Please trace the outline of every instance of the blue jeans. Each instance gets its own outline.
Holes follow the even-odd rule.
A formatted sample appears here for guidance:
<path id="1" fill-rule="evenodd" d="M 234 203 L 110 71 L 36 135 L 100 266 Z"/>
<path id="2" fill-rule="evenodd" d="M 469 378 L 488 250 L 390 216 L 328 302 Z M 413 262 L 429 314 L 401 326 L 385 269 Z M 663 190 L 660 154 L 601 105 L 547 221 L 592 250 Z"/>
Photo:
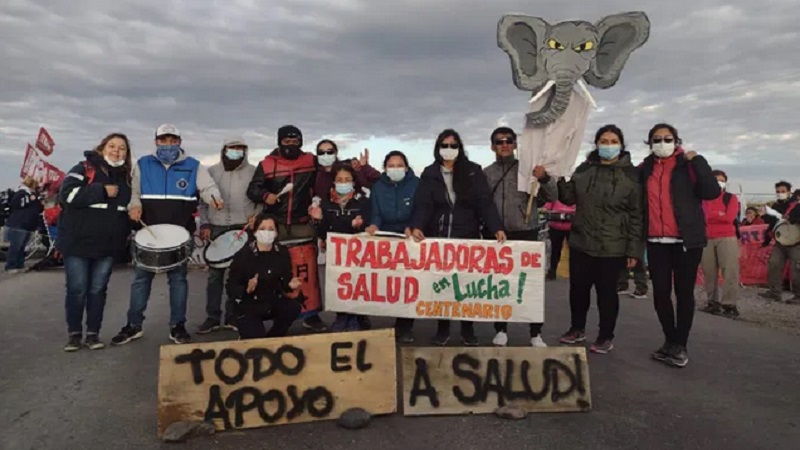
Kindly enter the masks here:
<path id="1" fill-rule="evenodd" d="M 5 267 L 5 270 L 23 269 L 25 261 L 25 248 L 32 234 L 31 232 L 21 229 L 13 228 L 5 226 L 4 231 L 4 239 L 9 242 L 9 245 Z"/>
<path id="2" fill-rule="evenodd" d="M 132 284 L 128 314 L 128 324 L 137 327 L 141 327 L 145 318 L 144 313 L 146 309 L 151 290 L 151 286 L 155 273 L 145 271 L 137 267 L 134 270 L 134 279 Z M 167 272 L 169 286 L 170 308 L 170 327 L 186 322 L 186 315 L 188 291 L 187 274 L 187 264 Z"/>
<path id="3" fill-rule="evenodd" d="M 66 288 L 67 292 L 65 304 L 67 327 L 70 334 L 83 332 L 82 326 L 84 311 L 86 311 L 86 333 L 99 333 L 101 327 L 107 295 L 107 288 L 113 265 L 113 257 L 107 257 L 99 259 L 94 259 L 72 256 L 63 258 L 66 278 Z"/>

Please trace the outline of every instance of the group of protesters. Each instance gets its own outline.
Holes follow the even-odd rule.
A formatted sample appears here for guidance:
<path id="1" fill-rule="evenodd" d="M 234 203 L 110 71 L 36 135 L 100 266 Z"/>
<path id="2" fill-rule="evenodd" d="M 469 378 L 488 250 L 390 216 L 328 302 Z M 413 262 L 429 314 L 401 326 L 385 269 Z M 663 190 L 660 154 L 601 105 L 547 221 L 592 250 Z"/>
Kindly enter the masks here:
<path id="1" fill-rule="evenodd" d="M 695 310 L 694 284 L 699 266 L 726 279 L 718 297 L 715 282 L 708 289 L 708 312 L 736 317 L 735 288 L 738 284 L 738 260 L 734 257 L 737 199 L 725 192 L 726 174 L 713 170 L 702 156 L 682 148 L 678 130 L 668 124 L 653 125 L 645 141 L 652 153 L 639 164 L 633 163 L 622 130 L 610 124 L 595 133 L 594 148 L 569 179 L 552 176 L 540 165 L 531 173 L 539 183 L 532 214 L 528 197 L 518 184 L 517 135 L 510 127 L 496 128 L 489 139 L 496 161 L 484 169 L 469 160 L 459 133 L 451 129 L 441 132 L 434 143 L 433 162 L 418 175 L 411 169 L 407 156 L 398 150 L 387 153 L 381 172 L 369 165 L 368 150 L 357 159 L 340 159 L 336 142 L 326 139 L 317 143 L 314 154 L 303 151 L 303 134 L 291 124 L 277 130 L 277 147 L 255 167 L 248 160 L 249 147 L 242 137 L 225 138 L 218 163 L 207 169 L 184 150 L 179 129 L 166 123 L 156 129 L 153 153 L 132 162 L 128 137 L 117 132 L 107 136 L 69 171 L 59 190 L 60 215 L 57 247 L 64 255 L 68 336 L 67 351 L 104 348 L 99 336 L 109 280 L 116 255 L 128 248 L 132 230 L 159 224 L 177 225 L 194 234 L 198 207 L 202 240 L 213 240 L 232 230 L 248 229 L 249 242 L 235 255 L 229 268 L 209 268 L 207 281 L 206 320 L 195 330 L 203 335 L 223 328 L 236 329 L 242 339 L 283 336 L 301 315 L 302 303 L 285 298 L 305 282 L 295 275 L 285 241 L 313 238 L 324 253 L 327 233 L 394 232 L 419 242 L 427 238 L 540 241 L 540 220 L 532 217 L 539 208 L 545 208 L 553 252 L 544 277 L 555 279 L 563 241 L 568 240 L 571 324 L 559 341 L 564 344 L 585 343 L 591 289 L 596 292 L 600 328 L 589 350 L 602 354 L 613 350 L 620 294 L 626 290 L 631 270 L 636 281 L 635 298 L 647 297 L 647 271 L 652 282 L 654 304 L 665 342 L 651 358 L 679 368 L 688 364 L 687 345 Z M 110 343 L 120 345 L 141 338 L 154 272 L 135 266 L 126 323 Z M 191 342 L 186 326 L 187 263 L 167 271 L 170 305 L 169 338 L 176 343 Z M 334 332 L 370 329 L 369 317 L 339 312 L 330 328 Z M 397 339 L 403 343 L 414 343 L 413 319 L 399 318 L 395 324 Z M 775 205 L 766 219 L 800 214 L 787 197 Z M 479 345 L 472 321 L 460 321 L 460 339 L 465 346 Z M 450 338 L 450 320 L 439 320 L 432 344 L 445 346 Z M 318 333 L 329 329 L 314 311 L 302 319 L 303 326 Z M 541 323 L 530 323 L 530 345 L 545 348 Z M 507 323 L 495 323 L 494 346 L 508 345 Z M 775 265 L 789 258 L 797 262 L 794 248 L 775 247 Z M 792 187 L 779 184 L 779 196 Z M 263 321 L 274 321 L 268 332 Z"/>

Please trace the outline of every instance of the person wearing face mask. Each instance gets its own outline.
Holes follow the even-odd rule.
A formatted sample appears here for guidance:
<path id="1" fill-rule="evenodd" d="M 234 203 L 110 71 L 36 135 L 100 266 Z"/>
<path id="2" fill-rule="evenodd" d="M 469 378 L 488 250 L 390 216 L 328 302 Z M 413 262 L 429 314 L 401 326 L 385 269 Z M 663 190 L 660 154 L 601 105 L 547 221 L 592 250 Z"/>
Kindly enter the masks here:
<path id="1" fill-rule="evenodd" d="M 334 179 L 333 168 L 340 163 L 344 163 L 338 159 L 338 147 L 334 141 L 327 139 L 323 139 L 317 144 L 316 151 L 316 155 L 318 167 L 314 188 L 314 195 L 320 198 L 334 185 Z M 368 164 L 369 150 L 365 149 L 364 153 L 357 159 L 352 160 L 350 163 L 356 171 L 357 178 L 356 181 L 364 188 L 371 189 L 373 185 L 381 176 L 380 172 Z"/>
<path id="2" fill-rule="evenodd" d="M 742 220 L 741 225 L 744 226 L 763 225 L 765 223 L 763 218 L 759 214 L 757 208 L 752 207 L 748 207 L 745 213 L 745 218 Z"/>
<path id="3" fill-rule="evenodd" d="M 599 319 L 599 334 L 589 350 L 595 353 L 606 354 L 614 348 L 613 340 L 619 309 L 619 296 L 617 289 L 619 273 L 625 268 L 631 269 L 644 257 L 642 188 L 639 183 L 639 170 L 631 164 L 631 154 L 625 150 L 624 134 L 616 125 L 606 125 L 597 131 L 594 142 L 595 150 L 590 153 L 586 161 L 578 166 L 570 180 L 560 179 L 558 183 L 559 198 L 562 203 L 576 206 L 569 239 L 570 256 L 569 260 L 571 327 L 561 338 L 560 342 L 566 344 L 584 343 L 587 314 L 591 303 L 591 288 L 595 287 Z"/>
<path id="4" fill-rule="evenodd" d="M 736 305 L 739 292 L 739 239 L 737 235 L 738 219 L 740 208 L 738 197 L 726 191 L 727 175 L 723 171 L 715 170 L 711 173 L 717 180 L 721 190 L 721 195 L 713 200 L 704 200 L 702 204 L 706 219 L 706 223 L 708 243 L 703 251 L 701 266 L 704 276 L 707 304 L 702 311 L 708 313 L 734 319 L 739 317 L 739 312 Z M 718 275 L 720 271 L 724 282 L 720 293 L 718 286 Z"/>
<path id="5" fill-rule="evenodd" d="M 131 158 L 128 138 L 124 134 L 112 133 L 105 137 L 95 149 L 84 152 L 85 160 L 73 167 L 66 176 L 59 190 L 58 199 L 63 208 L 57 226 L 57 246 L 63 255 L 66 280 L 66 296 L 65 305 L 68 340 L 63 350 L 70 352 L 79 350 L 83 344 L 92 350 L 105 348 L 103 342 L 99 339 L 107 293 L 107 288 L 115 258 L 125 249 L 130 230 L 127 208 L 131 198 Z M 85 331 L 83 326 L 84 316 L 86 321 Z"/>
<path id="6" fill-rule="evenodd" d="M 721 189 L 707 161 L 692 151 L 683 151 L 677 129 L 668 124 L 657 124 L 649 132 L 646 143 L 653 153 L 644 159 L 641 168 L 641 182 L 645 191 L 647 254 L 653 288 L 654 305 L 665 337 L 665 343 L 651 355 L 653 359 L 674 367 L 684 368 L 688 363 L 687 345 L 695 310 L 694 290 L 698 268 L 707 242 L 706 231 L 706 221 L 702 200 L 714 200 L 720 196 Z M 674 288 L 676 299 L 674 308 L 671 294 Z"/>
<path id="7" fill-rule="evenodd" d="M 315 209 L 313 218 L 318 221 L 317 232 L 318 238 L 325 242 L 328 233 L 356 234 L 363 231 L 368 227 L 370 218 L 370 200 L 362 194 L 356 180 L 356 172 L 350 165 L 338 165 L 334 170 L 334 185 L 323 199 L 319 208 Z M 342 313 L 337 313 L 336 319 L 331 328 L 334 332 L 363 330 L 371 328 L 367 316 Z"/>
<path id="8" fill-rule="evenodd" d="M 287 249 L 279 244 L 277 220 L 266 214 L 260 214 L 254 220 L 255 240 L 250 242 L 235 255 L 231 265 L 227 285 L 227 293 L 233 304 L 233 309 L 241 339 L 269 338 L 286 336 L 290 327 L 300 314 L 301 306 L 299 302 L 286 298 L 286 294 L 299 288 L 303 281 L 293 276 L 290 256 Z M 264 325 L 265 320 L 273 320 L 272 328 L 267 332 Z"/>
<path id="9" fill-rule="evenodd" d="M 447 129 L 438 134 L 434 147 L 434 156 L 435 162 L 424 169 L 414 199 L 414 209 L 408 235 L 419 243 L 427 237 L 437 238 L 480 239 L 482 226 L 499 242 L 505 242 L 506 236 L 485 175 L 481 167 L 468 159 L 460 136 L 455 130 Z M 432 340 L 432 345 L 445 346 L 450 338 L 450 320 L 438 320 L 436 334 Z M 463 344 L 469 346 L 478 346 L 478 340 L 475 334 L 473 321 L 461 321 L 461 336 Z"/>
<path id="10" fill-rule="evenodd" d="M 169 224 L 184 227 L 190 234 L 194 233 L 196 226 L 194 215 L 198 206 L 198 198 L 218 210 L 224 209 L 224 202 L 213 179 L 197 159 L 188 156 L 181 146 L 180 132 L 173 124 L 163 124 L 157 128 L 155 135 L 155 152 L 139 159 L 132 169 L 132 192 L 128 210 L 130 219 L 139 225 Z M 143 321 L 150 295 L 154 273 L 135 266 L 126 325 L 111 340 L 112 345 L 123 345 L 143 336 Z M 170 319 L 169 339 L 176 343 L 188 343 L 192 339 L 185 327 L 187 302 L 188 298 L 187 268 L 185 264 L 166 272 L 169 283 Z"/>
<path id="11" fill-rule="evenodd" d="M 230 136 L 224 140 L 220 154 L 220 162 L 209 168 L 209 173 L 219 189 L 226 208 L 218 211 L 201 202 L 199 207 L 200 225 L 200 237 L 205 241 L 217 239 L 221 235 L 232 230 L 242 230 L 262 208 L 247 197 L 247 189 L 256 169 L 248 160 L 248 145 L 241 136 Z M 231 299 L 225 303 L 225 321 L 222 320 L 222 297 L 226 270 L 209 267 L 206 291 L 206 319 L 197 329 L 197 334 L 206 334 L 218 330 L 222 327 L 235 330 L 236 326 L 233 322 Z"/>
<path id="12" fill-rule="evenodd" d="M 379 231 L 384 231 L 403 234 L 410 233 L 409 227 L 414 206 L 414 197 L 420 180 L 409 166 L 406 155 L 399 151 L 390 151 L 384 159 L 384 173 L 373 186 L 370 195 L 371 214 L 370 225 L 366 230 L 369 234 L 373 235 Z M 407 318 L 398 318 L 395 323 L 396 339 L 402 343 L 414 343 L 414 338 L 412 330 L 414 320 Z"/>
<path id="13" fill-rule="evenodd" d="M 314 190 L 318 169 L 315 156 L 302 150 L 303 136 L 300 130 L 291 124 L 279 128 L 277 135 L 278 148 L 265 157 L 257 167 L 247 191 L 247 196 L 258 205 L 263 205 L 264 212 L 271 214 L 278 222 L 279 239 L 283 241 L 308 239 L 313 241 L 316 237 L 316 232 L 311 223 L 310 212 L 312 200 L 316 194 Z M 317 313 L 310 313 L 303 321 L 303 326 L 315 332 L 324 332 L 327 328 Z M 291 183 L 292 187 L 287 191 L 283 190 Z"/>
<path id="14" fill-rule="evenodd" d="M 495 155 L 496 161 L 484 169 L 488 184 L 503 227 L 509 240 L 537 241 L 539 236 L 539 218 L 529 218 L 525 216 L 529 195 L 518 189 L 518 173 L 519 162 L 514 153 L 517 148 L 517 136 L 511 128 L 501 127 L 494 130 L 490 136 L 491 148 Z M 555 178 L 546 175 L 544 167 L 538 166 L 532 171 L 541 184 L 536 200 L 537 209 L 549 201 L 557 198 L 557 188 Z M 495 322 L 496 335 L 492 341 L 494 346 L 506 346 L 508 342 L 507 328 L 508 322 Z M 541 336 L 542 323 L 530 323 L 529 328 L 531 345 L 535 347 L 547 347 Z"/>
<path id="15" fill-rule="evenodd" d="M 763 298 L 774 301 L 782 301 L 782 293 L 783 275 L 788 261 L 791 269 L 791 284 L 794 296 L 789 302 L 794 303 L 800 302 L 800 266 L 800 245 L 785 246 L 776 241 L 768 261 L 768 291 L 760 293 Z M 787 220 L 791 223 L 796 224 L 800 223 L 800 208 L 791 193 L 792 189 L 791 184 L 785 181 L 780 181 L 775 184 L 776 202 L 771 206 L 765 207 L 764 221 L 769 225 L 768 239 L 764 239 L 766 247 L 772 238 L 776 225 L 782 220 Z"/>

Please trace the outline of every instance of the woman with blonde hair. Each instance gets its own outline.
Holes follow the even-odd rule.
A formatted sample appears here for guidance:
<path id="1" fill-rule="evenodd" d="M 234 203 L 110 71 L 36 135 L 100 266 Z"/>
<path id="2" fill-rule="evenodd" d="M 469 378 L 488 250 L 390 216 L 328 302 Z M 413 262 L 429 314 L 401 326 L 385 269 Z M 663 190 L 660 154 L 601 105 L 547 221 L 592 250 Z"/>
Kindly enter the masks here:
<path id="1" fill-rule="evenodd" d="M 85 345 L 91 349 L 102 349 L 105 345 L 98 339 L 105 306 L 107 289 L 115 257 L 125 248 L 130 229 L 127 207 L 131 197 L 131 158 L 128 138 L 122 133 L 112 133 L 104 138 L 95 149 L 84 153 L 85 159 L 70 170 L 60 188 L 59 199 L 63 209 L 58 225 L 57 246 L 63 254 L 66 279 L 66 296 L 65 307 L 68 330 L 68 342 L 63 350 L 70 352 L 80 350 L 84 330 L 83 326 L 84 312 L 86 320 L 86 332 Z"/>

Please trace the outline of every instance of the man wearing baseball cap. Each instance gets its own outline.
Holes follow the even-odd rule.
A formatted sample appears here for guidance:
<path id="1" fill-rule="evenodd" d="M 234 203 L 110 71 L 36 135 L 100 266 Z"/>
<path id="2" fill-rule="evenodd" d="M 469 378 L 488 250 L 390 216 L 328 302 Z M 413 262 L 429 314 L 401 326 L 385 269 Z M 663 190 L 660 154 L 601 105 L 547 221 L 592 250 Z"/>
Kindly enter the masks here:
<path id="1" fill-rule="evenodd" d="M 180 132 L 173 124 L 162 124 L 155 132 L 155 152 L 139 159 L 133 168 L 131 185 L 132 195 L 128 208 L 130 219 L 144 226 L 170 224 L 184 227 L 192 235 L 195 229 L 194 215 L 197 210 L 198 197 L 218 210 L 223 210 L 224 204 L 216 185 L 206 169 L 202 167 L 197 159 L 187 156 L 182 146 Z M 143 336 L 142 325 L 155 273 L 147 271 L 135 265 L 126 326 L 110 341 L 114 345 L 122 345 Z M 170 306 L 170 339 L 176 343 L 188 343 L 192 339 L 185 327 L 188 291 L 187 278 L 187 263 L 168 271 Z"/>
<path id="2" fill-rule="evenodd" d="M 200 236 L 204 241 L 214 240 L 230 230 L 242 230 L 255 216 L 261 209 L 261 205 L 250 200 L 247 195 L 247 189 L 256 169 L 248 160 L 248 145 L 241 136 L 229 136 L 224 139 L 220 155 L 220 162 L 210 167 L 209 172 L 220 192 L 226 208 L 219 210 L 215 210 L 204 203 L 200 203 Z M 207 301 L 206 306 L 207 319 L 197 328 L 197 333 L 204 334 L 223 328 L 236 329 L 233 306 L 229 300 L 225 305 L 225 321 L 222 320 L 222 299 L 226 269 L 209 267 L 206 294 Z"/>
<path id="3" fill-rule="evenodd" d="M 278 241 L 298 240 L 315 242 L 316 232 L 312 225 L 308 210 L 312 203 L 314 185 L 316 178 L 316 164 L 314 155 L 302 151 L 303 139 L 302 133 L 296 126 L 286 125 L 279 129 L 277 135 L 278 148 L 264 158 L 257 167 L 249 186 L 247 194 L 252 201 L 264 205 L 264 211 L 270 213 L 278 219 L 279 232 Z M 303 310 L 307 315 L 302 326 L 317 332 L 325 331 L 326 327 L 317 313 Z M 318 285 L 318 280 L 313 280 L 313 285 Z M 285 190 L 290 183 L 291 187 Z"/>

